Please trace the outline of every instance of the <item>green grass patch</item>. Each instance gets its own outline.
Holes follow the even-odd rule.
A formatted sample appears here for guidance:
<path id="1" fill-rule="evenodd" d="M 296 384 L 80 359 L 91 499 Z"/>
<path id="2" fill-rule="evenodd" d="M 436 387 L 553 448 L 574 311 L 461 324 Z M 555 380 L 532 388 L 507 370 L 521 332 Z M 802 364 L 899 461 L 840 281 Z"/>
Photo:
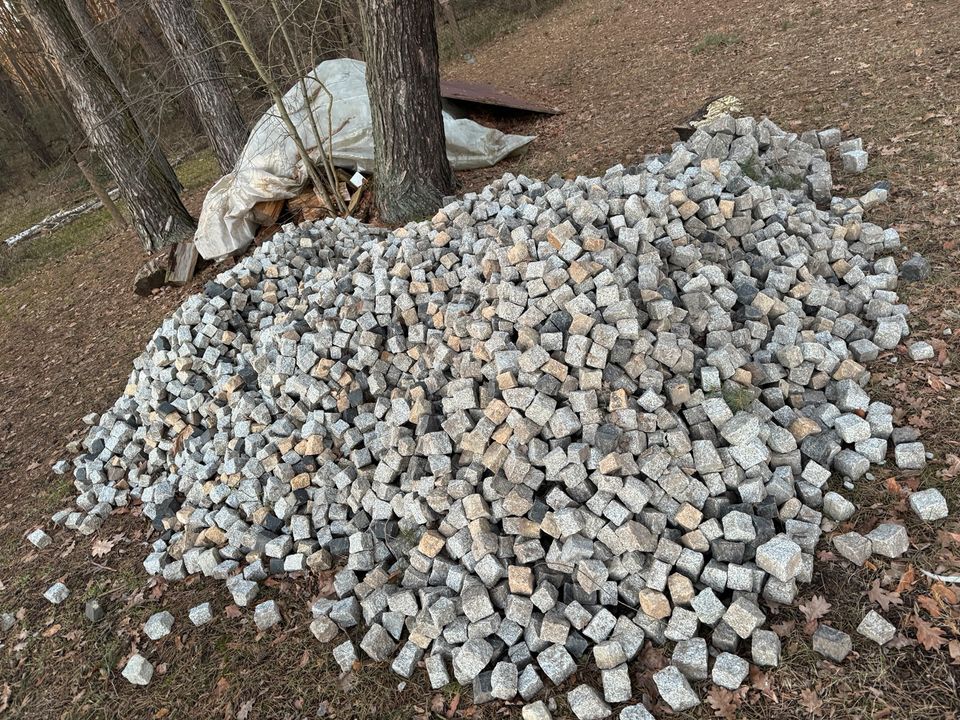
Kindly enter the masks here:
<path id="1" fill-rule="evenodd" d="M 61 209 L 77 205 L 92 193 L 80 174 L 65 165 L 54 168 L 45 169 L 42 173 L 15 188 L 9 188 L 0 195 L 0 241 L 34 225 L 49 215 Z"/>
<path id="2" fill-rule="evenodd" d="M 177 165 L 176 172 L 178 177 L 185 190 L 194 190 L 211 184 L 220 177 L 221 173 L 212 149 L 204 149 Z"/>
<path id="3" fill-rule="evenodd" d="M 722 393 L 723 399 L 733 412 L 740 412 L 746 410 L 751 404 L 756 397 L 755 393 L 749 389 L 734 383 L 726 383 L 723 388 Z"/>
<path id="4" fill-rule="evenodd" d="M 767 184 L 774 189 L 783 189 L 789 191 L 793 191 L 798 189 L 804 184 L 804 177 L 800 175 L 792 175 L 785 173 L 776 173 L 769 178 Z"/>
<path id="5" fill-rule="evenodd" d="M 83 215 L 73 222 L 52 233 L 25 240 L 12 247 L 0 246 L 0 286 L 10 286 L 25 274 L 49 261 L 61 258 L 70 252 L 87 246 L 113 228 L 109 214 L 106 210 L 101 209 Z"/>
<path id="6" fill-rule="evenodd" d="M 739 163 L 741 169 L 744 174 L 745 175 L 756 182 L 762 182 L 764 178 L 763 166 L 757 155 L 752 155 L 749 160 Z"/>
<path id="7" fill-rule="evenodd" d="M 694 54 L 700 54 L 709 51 L 734 46 L 741 42 L 739 35 L 722 32 L 712 32 L 706 34 L 703 39 L 694 45 L 690 51 Z"/>

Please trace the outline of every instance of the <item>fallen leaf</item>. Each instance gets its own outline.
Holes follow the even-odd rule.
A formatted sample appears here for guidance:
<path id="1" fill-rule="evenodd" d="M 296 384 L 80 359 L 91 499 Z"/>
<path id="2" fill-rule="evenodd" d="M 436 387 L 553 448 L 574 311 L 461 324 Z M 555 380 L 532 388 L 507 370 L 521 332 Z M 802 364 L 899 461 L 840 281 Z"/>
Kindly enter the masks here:
<path id="1" fill-rule="evenodd" d="M 4 683 L 0 692 L 0 713 L 4 712 L 8 708 L 10 699 L 12 694 L 12 689 L 9 683 Z"/>
<path id="2" fill-rule="evenodd" d="M 247 720 L 252 709 L 255 701 L 251 699 L 246 701 L 241 705 L 236 714 L 236 720 Z"/>
<path id="3" fill-rule="evenodd" d="M 727 720 L 736 720 L 737 716 L 737 712 L 745 697 L 748 688 L 742 687 L 735 691 L 731 691 L 714 684 L 708 692 L 706 696 L 707 701 L 714 710 L 714 716 Z"/>
<path id="4" fill-rule="evenodd" d="M 887 591 L 881 585 L 881 580 L 878 578 L 872 582 L 870 587 L 867 592 L 868 599 L 876 603 L 885 611 L 889 609 L 890 605 L 902 605 L 903 603 L 899 593 Z"/>
<path id="5" fill-rule="evenodd" d="M 932 625 L 916 615 L 912 615 L 910 621 L 916 632 L 916 639 L 926 650 L 931 651 L 937 650 L 944 645 L 945 641 L 942 629 Z"/>
<path id="6" fill-rule="evenodd" d="M 58 633 L 62 626 L 58 623 L 50 626 L 43 631 L 42 636 L 46 638 L 52 637 Z"/>
<path id="7" fill-rule="evenodd" d="M 459 706 L 461 697 L 460 693 L 456 693 L 451 700 L 446 715 L 448 719 L 453 717 L 457 710 Z"/>
<path id="8" fill-rule="evenodd" d="M 948 642 L 948 651 L 951 658 L 951 664 L 960 665 L 960 640 L 953 639 Z"/>
<path id="9" fill-rule="evenodd" d="M 940 472 L 940 476 L 946 479 L 951 479 L 960 475 L 960 459 L 957 455 L 948 453 L 945 457 L 947 464 Z"/>
<path id="10" fill-rule="evenodd" d="M 820 715 L 823 703 L 815 689 L 807 688 L 800 691 L 800 705 L 809 713 L 813 715 Z"/>
<path id="11" fill-rule="evenodd" d="M 93 557 L 102 557 L 110 553 L 116 543 L 115 539 L 98 538 L 92 545 L 91 553 Z"/>
<path id="12" fill-rule="evenodd" d="M 445 705 L 444 697 L 441 693 L 437 693 L 431 698 L 430 711 L 437 715 L 441 715 L 444 713 Z"/>
<path id="13" fill-rule="evenodd" d="M 770 678 L 770 674 L 761 670 L 755 666 L 750 665 L 750 687 L 760 692 L 764 696 L 773 702 L 778 703 L 779 699 L 771 684 Z"/>
<path id="14" fill-rule="evenodd" d="M 226 616 L 230 618 L 238 618 L 242 617 L 243 613 L 241 609 L 235 604 L 231 604 L 226 606 L 224 611 Z"/>
<path id="15" fill-rule="evenodd" d="M 921 606 L 932 618 L 942 618 L 942 610 L 940 604 L 932 597 L 924 595 L 916 597 L 917 604 Z"/>
<path id="16" fill-rule="evenodd" d="M 221 676 L 218 680 L 212 693 L 214 698 L 216 698 L 224 694 L 229 688 L 230 684 L 229 680 L 225 677 Z"/>
<path id="17" fill-rule="evenodd" d="M 771 625 L 771 629 L 781 638 L 784 638 L 790 635 L 794 630 L 796 626 L 796 621 L 792 620 L 785 620 L 785 621 Z"/>
<path id="18" fill-rule="evenodd" d="M 958 597 L 956 593 L 952 588 L 949 588 L 940 581 L 933 583 L 930 589 L 931 595 L 940 603 L 952 605 L 957 604 L 958 600 Z"/>
<path id="19" fill-rule="evenodd" d="M 810 600 L 805 603 L 799 605 L 799 609 L 803 613 L 807 620 L 804 629 L 805 633 L 809 635 L 816 631 L 818 624 L 818 620 L 826 615 L 833 606 L 821 595 L 813 595 Z"/>
<path id="20" fill-rule="evenodd" d="M 916 581 L 916 573 L 913 565 L 909 564 L 900 579 L 896 589 L 897 594 L 902 593 L 911 587 Z"/>

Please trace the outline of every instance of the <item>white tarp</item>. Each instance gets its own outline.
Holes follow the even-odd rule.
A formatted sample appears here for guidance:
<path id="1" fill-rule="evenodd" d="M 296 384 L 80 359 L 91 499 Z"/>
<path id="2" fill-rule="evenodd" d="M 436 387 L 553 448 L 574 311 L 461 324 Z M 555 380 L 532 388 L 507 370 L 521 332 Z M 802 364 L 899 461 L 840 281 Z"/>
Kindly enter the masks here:
<path id="1" fill-rule="evenodd" d="M 304 184 L 306 177 L 295 146 L 274 106 L 269 109 L 254 126 L 235 170 L 221 178 L 208 192 L 202 207 L 195 242 L 199 254 L 206 259 L 220 258 L 245 247 L 253 240 L 257 227 L 250 212 L 257 202 L 295 197 Z M 322 62 L 305 80 L 309 106 L 304 101 L 301 83 L 297 83 L 284 95 L 284 105 L 305 146 L 315 157 L 318 146 L 314 123 L 310 120 L 308 107 L 312 107 L 316 125 L 325 149 L 332 129 L 332 152 L 335 165 L 350 169 L 370 169 L 373 162 L 372 125 L 363 63 L 349 58 Z M 466 119 L 456 119 L 444 110 L 443 117 L 448 158 L 455 171 L 491 166 L 533 140 L 531 136 L 508 135 Z"/>

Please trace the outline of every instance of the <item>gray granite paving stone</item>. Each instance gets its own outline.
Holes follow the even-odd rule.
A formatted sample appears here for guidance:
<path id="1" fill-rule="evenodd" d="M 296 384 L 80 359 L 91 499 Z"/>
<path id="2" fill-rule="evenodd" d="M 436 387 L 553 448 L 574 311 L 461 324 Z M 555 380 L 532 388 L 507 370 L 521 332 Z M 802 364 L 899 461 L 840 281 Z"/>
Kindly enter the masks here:
<path id="1" fill-rule="evenodd" d="M 434 687 L 470 682 L 477 702 L 542 693 L 543 678 L 562 684 L 582 665 L 599 665 L 606 702 L 626 702 L 630 680 L 623 671 L 646 643 L 671 643 L 690 677 L 704 677 L 710 652 L 747 653 L 766 667 L 779 662 L 779 640 L 763 628 L 765 603 L 790 604 L 813 575 L 815 554 L 825 532 L 837 555 L 861 565 L 873 554 L 898 558 L 910 547 L 905 528 L 886 523 L 864 536 L 838 532 L 858 518 L 844 488 L 875 481 L 870 466 L 888 462 L 909 473 L 930 462 L 918 430 L 894 424 L 901 408 L 871 400 L 871 363 L 894 358 L 902 343 L 913 361 L 929 363 L 934 344 L 916 340 L 898 285 L 930 275 L 929 263 L 915 256 L 898 269 L 899 233 L 872 220 L 892 191 L 881 183 L 852 198 L 834 195 L 833 170 L 866 160 L 861 139 L 843 139 L 837 128 L 796 133 L 765 119 L 719 115 L 664 153 L 590 177 L 535 179 L 509 172 L 476 192 L 446 199 L 432 218 L 390 231 L 339 217 L 283 226 L 184 300 L 152 334 L 114 405 L 84 418 L 88 430 L 54 470 L 70 475 L 77 496 L 53 524 L 86 535 L 102 530 L 112 510 L 135 504 L 155 527 L 142 561 L 146 572 L 172 584 L 198 573 L 225 583 L 234 605 L 252 608 L 256 627 L 266 630 L 281 619 L 273 600 L 257 604 L 260 585 L 281 575 L 330 574 L 331 593 L 312 605 L 311 631 L 319 641 L 335 643 L 348 672 L 358 652 L 339 633 L 354 627 L 362 651 L 407 678 L 422 661 Z M 914 514 L 931 522 L 948 511 L 932 486 L 910 497 Z M 659 676 L 678 707 L 698 701 L 694 692 L 667 672 Z M 742 666 L 723 654 L 717 677 L 731 687 Z M 41 549 L 50 537 L 32 526 L 21 534 Z M 191 620 L 213 617 L 209 608 L 191 611 Z M 595 711 L 585 690 L 581 714 Z M 66 587 L 48 594 L 62 603 Z"/>
<path id="2" fill-rule="evenodd" d="M 941 492 L 935 488 L 931 488 L 911 493 L 909 497 L 910 507 L 919 518 L 926 521 L 934 521 L 943 519 L 947 517 L 949 513 L 947 503 Z"/>
<path id="3" fill-rule="evenodd" d="M 674 712 L 680 712 L 694 707 L 700 704 L 700 699 L 677 668 L 672 666 L 667 666 L 653 675 L 654 682 L 661 697 Z"/>
<path id="4" fill-rule="evenodd" d="M 842 662 L 852 650 L 852 642 L 849 635 L 829 626 L 820 624 L 814 633 L 812 639 L 813 650 L 819 654 L 835 662 Z"/>
<path id="5" fill-rule="evenodd" d="M 578 720 L 602 720 L 612 715 L 612 710 L 595 688 L 584 684 L 578 686 L 567 693 L 567 701 L 573 713 Z"/>
<path id="6" fill-rule="evenodd" d="M 886 643 L 893 639 L 896 634 L 896 627 L 874 610 L 870 610 L 865 616 L 857 628 L 857 632 L 861 635 L 881 645 Z"/>
<path id="7" fill-rule="evenodd" d="M 128 680 L 131 684 L 142 686 L 148 685 L 152 679 L 154 672 L 154 667 L 148 660 L 138 653 L 131 656 L 126 663 L 122 672 L 123 677 Z"/>

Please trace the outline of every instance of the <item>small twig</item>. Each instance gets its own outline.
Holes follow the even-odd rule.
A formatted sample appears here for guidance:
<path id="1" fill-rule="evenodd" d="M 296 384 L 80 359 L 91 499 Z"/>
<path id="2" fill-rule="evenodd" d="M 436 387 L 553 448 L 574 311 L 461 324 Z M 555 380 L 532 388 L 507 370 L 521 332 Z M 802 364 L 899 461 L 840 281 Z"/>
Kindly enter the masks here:
<path id="1" fill-rule="evenodd" d="M 960 584 L 960 575 L 953 575 L 951 576 L 935 574 L 922 569 L 920 569 L 921 573 L 922 573 L 929 578 L 945 583 Z"/>

